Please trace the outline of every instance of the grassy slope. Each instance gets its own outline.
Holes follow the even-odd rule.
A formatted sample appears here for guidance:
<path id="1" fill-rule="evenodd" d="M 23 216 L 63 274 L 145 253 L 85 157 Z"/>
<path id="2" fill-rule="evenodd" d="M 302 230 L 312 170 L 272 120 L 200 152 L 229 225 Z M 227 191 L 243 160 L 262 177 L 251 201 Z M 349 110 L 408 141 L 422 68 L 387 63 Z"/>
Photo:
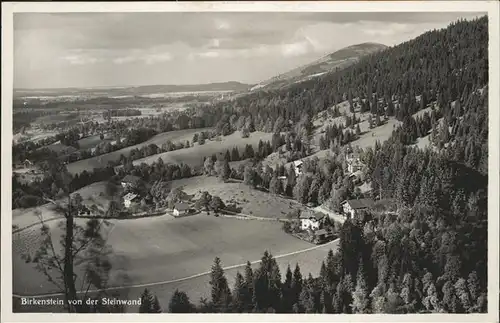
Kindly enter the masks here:
<path id="1" fill-rule="evenodd" d="M 73 174 L 82 172 L 84 170 L 91 170 L 94 168 L 107 166 L 108 162 L 118 160 L 121 154 L 128 155 L 131 150 L 152 144 L 161 145 L 169 140 L 173 142 L 184 142 L 188 140 L 191 141 L 195 132 L 196 133 L 208 130 L 208 128 L 204 128 L 200 129 L 189 129 L 162 133 L 157 135 L 145 142 L 140 144 L 124 148 L 120 150 L 99 156 L 71 163 L 67 165 L 68 171 Z"/>
<path id="2" fill-rule="evenodd" d="M 238 131 L 228 136 L 221 137 L 221 141 L 208 141 L 203 145 L 197 145 L 191 147 L 163 153 L 151 156 L 134 161 L 134 166 L 142 163 L 151 164 L 161 158 L 166 163 L 184 163 L 190 166 L 195 166 L 202 165 L 204 157 L 210 156 L 213 154 L 224 153 L 234 147 L 238 147 L 241 153 L 247 144 L 251 144 L 255 150 L 258 146 L 259 140 L 266 141 L 270 141 L 272 137 L 272 133 L 256 132 L 252 132 L 248 138 L 242 138 L 240 133 Z"/>
<path id="3" fill-rule="evenodd" d="M 248 260 L 258 260 L 265 249 L 276 255 L 288 253 L 312 247 L 312 245 L 282 232 L 280 223 L 264 221 L 246 221 L 202 215 L 195 216 L 176 219 L 169 217 L 159 217 L 128 220 L 114 220 L 107 230 L 112 230 L 107 241 L 114 249 L 113 260 L 113 272 L 110 285 L 123 284 L 126 276 L 127 282 L 135 284 L 177 279 L 204 272 L 209 270 L 215 256 L 220 257 L 224 265 L 229 266 L 243 264 Z M 54 292 L 58 290 L 48 284 L 43 276 L 35 271 L 32 266 L 17 258 L 14 262 L 14 293 L 31 293 Z M 17 254 L 24 248 L 32 248 L 37 245 L 35 228 L 14 238 Z M 303 259 L 304 264 L 310 263 L 319 264 L 326 254 L 328 249 L 317 253 L 313 258 Z M 190 288 L 205 292 L 205 286 L 199 286 L 195 279 Z M 54 231 L 54 236 L 59 236 L 56 221 L 48 222 Z M 165 286 L 168 294 L 172 293 L 171 286 Z M 21 245 L 20 241 L 27 241 L 27 245 Z"/>
<path id="4" fill-rule="evenodd" d="M 254 189 L 240 182 L 236 181 L 225 183 L 214 177 L 198 176 L 186 179 L 172 181 L 172 187 L 182 187 L 187 194 L 198 196 L 200 192 L 207 191 L 212 195 L 220 197 L 226 204 L 232 201 L 242 208 L 242 213 L 260 217 L 273 218 L 284 218 L 290 212 L 297 210 L 304 210 L 305 207 L 293 200 L 269 194 L 269 193 Z"/>
<path id="5" fill-rule="evenodd" d="M 393 131 L 397 126 L 403 124 L 391 116 L 385 123 L 380 126 L 370 129 L 368 121 L 369 112 L 361 113 L 357 111 L 355 116 L 361 120 L 359 124 L 361 132 L 360 138 L 359 138 L 350 143 L 352 147 L 366 148 L 375 146 L 377 140 L 381 143 L 389 139 Z M 314 149 L 314 153 L 304 159 L 316 157 L 321 159 L 331 155 L 330 149 L 323 150 L 319 150 L 319 140 L 322 135 L 322 131 L 329 125 L 345 125 L 345 117 L 343 116 L 334 118 L 328 115 L 326 111 L 322 111 L 312 119 L 315 130 L 311 138 L 311 144 Z M 274 167 L 275 165 L 283 163 L 287 168 L 292 163 L 287 163 L 284 157 L 280 158 L 278 153 L 273 153 L 264 160 L 264 164 Z M 349 110 L 349 105 L 348 101 L 343 101 L 337 105 L 341 113 L 352 116 L 352 114 Z M 429 145 L 429 135 L 423 138 L 418 138 L 415 147 L 424 148 Z M 425 112 L 430 113 L 432 109 L 429 107 L 419 111 L 412 116 L 416 117 L 421 117 Z"/>
<path id="6" fill-rule="evenodd" d="M 49 203 L 41 206 L 24 209 L 16 209 L 12 210 L 12 224 L 15 225 L 19 228 L 23 228 L 39 222 L 39 219 L 36 215 L 35 211 L 40 211 L 44 220 L 48 220 L 52 218 L 60 218 L 62 215 L 56 212 L 53 204 Z M 71 193 L 74 194 L 80 194 L 83 200 L 83 204 L 87 205 L 96 204 L 101 209 L 106 209 L 109 201 L 106 196 L 105 193 L 106 182 L 97 182 Z M 62 200 L 60 202 L 64 203 L 66 201 Z"/>

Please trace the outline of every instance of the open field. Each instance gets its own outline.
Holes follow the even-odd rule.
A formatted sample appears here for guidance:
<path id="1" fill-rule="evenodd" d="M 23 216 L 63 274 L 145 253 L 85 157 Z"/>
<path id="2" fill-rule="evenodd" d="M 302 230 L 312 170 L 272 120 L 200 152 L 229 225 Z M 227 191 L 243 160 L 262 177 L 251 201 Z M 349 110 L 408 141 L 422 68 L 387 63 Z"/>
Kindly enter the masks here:
<path id="1" fill-rule="evenodd" d="M 103 142 L 110 142 L 114 140 L 104 138 L 106 139 L 101 140 L 99 134 L 95 135 L 80 139 L 78 142 L 80 149 L 88 149 L 93 148 L 99 144 Z"/>
<path id="2" fill-rule="evenodd" d="M 134 165 L 138 165 L 142 163 L 151 164 L 161 158 L 166 163 L 171 163 L 175 164 L 182 163 L 192 166 L 203 165 L 203 158 L 218 153 L 223 153 L 237 146 L 242 153 L 246 144 L 251 144 L 255 150 L 258 146 L 259 140 L 266 141 L 270 141 L 272 137 L 272 133 L 256 132 L 251 133 L 249 138 L 242 138 L 240 132 L 238 131 L 228 136 L 222 137 L 220 141 L 206 141 L 204 145 L 197 145 L 191 147 L 163 153 L 151 156 L 134 161 Z"/>
<path id="3" fill-rule="evenodd" d="M 250 187 L 238 181 L 234 181 L 225 183 L 219 180 L 217 177 L 198 176 L 190 178 L 172 181 L 172 188 L 178 187 L 182 187 L 185 192 L 190 195 L 195 195 L 197 199 L 200 191 L 208 191 L 211 195 L 218 196 L 227 204 L 231 202 L 237 203 L 237 206 L 242 208 L 241 213 L 260 217 L 273 218 L 284 218 L 290 212 L 297 210 L 306 210 L 304 206 L 294 200 L 272 195 L 268 193 Z"/>
<path id="4" fill-rule="evenodd" d="M 317 275 L 322 260 L 333 245 L 315 246 L 286 234 L 281 229 L 281 224 L 277 222 L 259 221 L 247 221 L 209 216 L 203 214 L 175 219 L 167 216 L 129 220 L 110 220 L 110 225 L 106 227 L 109 233 L 108 242 L 113 247 L 113 271 L 110 286 L 145 284 L 166 281 L 173 281 L 149 287 L 159 298 L 165 308 L 173 292 L 177 288 L 187 291 L 195 303 L 201 295 L 207 296 L 209 292 L 208 277 L 202 273 L 209 271 L 215 257 L 220 257 L 224 266 L 244 265 L 247 260 L 254 261 L 260 259 L 264 251 L 268 250 L 274 255 L 293 254 L 279 259 L 282 276 L 289 262 L 293 267 L 298 261 L 304 275 L 310 272 Z M 35 271 L 31 264 L 25 263 L 18 255 L 14 255 L 14 272 L 13 293 L 24 295 L 57 292 L 57 288 L 50 285 L 42 275 Z M 14 251 L 36 246 L 33 242 L 21 248 L 23 240 L 36 241 L 36 230 L 30 233 L 13 237 Z M 137 297 L 144 288 L 143 285 L 124 289 L 130 298 Z M 241 267 L 229 270 L 227 274 L 231 285 L 237 269 L 244 270 Z M 187 280 L 174 281 L 198 274 L 202 275 Z M 51 227 L 56 228 L 56 221 L 52 221 Z M 305 250 L 302 254 L 293 252 Z"/>
<path id="5" fill-rule="evenodd" d="M 176 289 L 186 292 L 192 303 L 198 304 L 201 297 L 210 299 L 209 271 L 210 267 L 204 269 L 198 274 L 184 277 L 178 280 L 160 281 L 150 284 L 141 284 L 131 287 L 119 288 L 108 292 L 118 299 L 137 299 L 146 287 L 158 297 L 160 303 L 165 313 L 168 309 L 168 304 L 172 296 Z M 283 281 L 288 264 L 293 270 L 296 264 L 300 266 L 302 275 L 306 276 L 310 273 L 314 276 L 318 275 L 321 262 L 326 259 L 327 254 L 330 249 L 337 250 L 338 246 L 338 240 L 331 243 L 299 250 L 297 253 L 287 254 L 272 253 L 275 257 L 278 263 Z M 234 284 L 234 280 L 237 272 L 243 273 L 245 264 L 230 265 L 223 261 L 222 263 L 229 286 L 232 288 Z M 47 307 L 22 306 L 20 311 L 31 312 L 54 312 L 61 311 L 61 308 L 47 306 Z M 254 270 L 259 267 L 260 256 L 254 259 L 247 259 L 251 262 Z M 126 309 L 128 313 L 138 313 L 138 308 L 132 306 Z M 50 298 L 61 298 L 61 296 L 50 296 Z M 39 275 L 35 271 L 34 275 Z M 20 265 L 25 265 L 24 262 Z"/>
<path id="6" fill-rule="evenodd" d="M 57 135 L 58 133 L 59 132 L 55 131 L 31 130 L 29 129 L 23 134 L 18 133 L 13 135 L 13 141 L 17 143 L 17 142 L 30 141 L 36 142 L 43 139 Z"/>
<path id="7" fill-rule="evenodd" d="M 168 141 L 177 142 L 184 142 L 188 140 L 191 141 L 195 133 L 209 130 L 209 128 L 202 128 L 200 129 L 190 129 L 167 132 L 159 134 L 144 142 L 143 143 L 128 147 L 106 154 L 68 164 L 67 167 L 68 171 L 73 174 L 79 173 L 85 170 L 92 170 L 93 168 L 106 167 L 109 161 L 114 161 L 119 160 L 121 154 L 127 156 L 131 150 L 152 144 L 160 146 Z"/>
<path id="8" fill-rule="evenodd" d="M 392 132 L 401 122 L 391 118 L 387 120 L 387 122 L 380 126 L 369 129 L 368 121 L 364 121 L 360 123 L 360 127 L 362 135 L 356 140 L 351 143 L 352 147 L 366 148 L 375 146 L 377 140 L 382 143 L 388 140 L 392 134 Z"/>
<path id="9" fill-rule="evenodd" d="M 24 209 L 16 209 L 12 210 L 12 225 L 15 225 L 19 228 L 24 228 L 39 222 L 36 212 L 40 212 L 45 221 L 54 218 L 60 218 L 62 215 L 56 212 L 54 204 L 48 203 L 40 206 Z M 96 182 L 72 193 L 72 195 L 79 193 L 83 200 L 83 205 L 88 205 L 95 204 L 100 210 L 106 209 L 109 202 L 105 193 L 106 182 Z M 61 200 L 61 204 L 67 201 Z"/>

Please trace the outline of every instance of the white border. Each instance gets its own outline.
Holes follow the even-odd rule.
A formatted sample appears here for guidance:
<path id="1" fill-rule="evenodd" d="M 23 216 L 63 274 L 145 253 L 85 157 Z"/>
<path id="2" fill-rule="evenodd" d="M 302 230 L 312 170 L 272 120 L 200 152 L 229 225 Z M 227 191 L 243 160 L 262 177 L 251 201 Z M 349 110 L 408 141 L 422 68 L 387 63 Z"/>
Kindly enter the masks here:
<path id="1" fill-rule="evenodd" d="M 26 2 L 2 3 L 2 137 L 1 150 L 2 154 L 1 225 L 2 230 L 1 255 L 1 282 L 2 289 L 1 322 L 102 322 L 139 322 L 144 321 L 159 322 L 163 321 L 176 322 L 216 322 L 223 321 L 248 322 L 259 321 L 282 322 L 297 322 L 301 321 L 316 322 L 395 322 L 498 322 L 499 304 L 498 269 L 499 243 L 499 156 L 500 144 L 499 129 L 500 124 L 499 101 L 499 3 L 495 1 L 373 1 L 336 1 L 332 2 L 158 2 L 94 2 L 72 2 Z M 12 250 L 11 227 L 11 167 L 13 68 L 13 13 L 18 12 L 152 12 L 154 11 L 179 12 L 183 11 L 192 12 L 317 12 L 325 11 L 350 12 L 487 12 L 489 17 L 489 136 L 488 249 L 488 314 L 453 315 L 449 314 L 403 315 L 329 315 L 233 314 L 165 314 L 144 316 L 139 314 L 97 314 L 91 315 L 71 314 L 12 314 L 12 269 L 11 264 Z"/>

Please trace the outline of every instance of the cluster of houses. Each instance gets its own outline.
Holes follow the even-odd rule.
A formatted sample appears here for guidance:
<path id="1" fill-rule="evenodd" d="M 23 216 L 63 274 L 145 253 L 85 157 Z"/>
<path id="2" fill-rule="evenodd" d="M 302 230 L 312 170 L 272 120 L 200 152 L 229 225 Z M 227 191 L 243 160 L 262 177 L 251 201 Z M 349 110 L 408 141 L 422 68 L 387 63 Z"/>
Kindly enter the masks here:
<path id="1" fill-rule="evenodd" d="M 189 203 L 179 202 L 174 205 L 172 212 L 173 216 L 178 217 L 188 215 L 192 213 L 193 209 Z M 121 185 L 124 189 L 129 191 L 134 189 L 138 187 L 142 181 L 139 177 L 131 175 L 126 175 L 121 181 Z M 133 192 L 129 192 L 123 196 L 123 203 L 124 207 L 128 209 L 135 203 L 137 203 L 140 198 L 139 194 Z"/>
<path id="2" fill-rule="evenodd" d="M 350 154 L 347 158 L 346 156 L 347 170 L 348 172 L 350 177 L 356 176 L 360 176 L 362 174 L 362 170 L 365 165 L 357 154 Z M 293 160 L 293 165 L 295 173 L 297 176 L 301 175 L 303 172 L 303 160 L 295 160 L 294 162 Z"/>
<path id="3" fill-rule="evenodd" d="M 302 212 L 299 218 L 302 230 L 309 230 L 313 231 L 315 235 L 321 238 L 326 236 L 327 232 L 324 227 L 328 216 L 326 214 L 318 212 Z M 374 205 L 374 201 L 371 199 L 352 199 L 350 200 L 346 200 L 341 203 L 342 211 L 344 218 L 356 218 L 361 212 L 366 211 Z"/>

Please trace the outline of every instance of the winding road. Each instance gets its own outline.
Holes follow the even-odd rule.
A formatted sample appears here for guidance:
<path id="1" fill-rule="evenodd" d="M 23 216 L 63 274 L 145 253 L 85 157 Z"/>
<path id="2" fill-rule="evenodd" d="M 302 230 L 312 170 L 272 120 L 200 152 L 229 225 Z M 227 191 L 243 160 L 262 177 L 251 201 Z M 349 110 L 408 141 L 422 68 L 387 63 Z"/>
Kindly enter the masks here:
<path id="1" fill-rule="evenodd" d="M 167 280 L 148 283 L 141 284 L 137 284 L 122 286 L 111 287 L 104 289 L 99 289 L 84 291 L 77 292 L 78 294 L 93 293 L 105 291 L 111 291 L 126 290 L 138 288 L 155 287 L 153 286 L 166 285 L 186 281 L 204 276 L 210 274 L 210 271 L 208 271 L 185 277 L 181 278 L 172 280 Z M 336 239 L 327 243 L 296 251 L 284 254 L 273 256 L 276 259 L 284 258 L 290 256 L 315 250 L 330 245 L 336 244 L 340 239 Z M 21 295 L 13 294 L 13 297 L 20 298 L 26 297 L 33 298 L 44 298 L 61 296 L 65 295 L 62 293 L 53 293 L 49 294 L 29 295 Z M 225 271 L 242 267 L 246 266 L 248 264 L 244 263 L 225 267 L 222 267 Z M 257 264 L 261 262 L 261 260 L 250 261 L 251 264 Z"/>

